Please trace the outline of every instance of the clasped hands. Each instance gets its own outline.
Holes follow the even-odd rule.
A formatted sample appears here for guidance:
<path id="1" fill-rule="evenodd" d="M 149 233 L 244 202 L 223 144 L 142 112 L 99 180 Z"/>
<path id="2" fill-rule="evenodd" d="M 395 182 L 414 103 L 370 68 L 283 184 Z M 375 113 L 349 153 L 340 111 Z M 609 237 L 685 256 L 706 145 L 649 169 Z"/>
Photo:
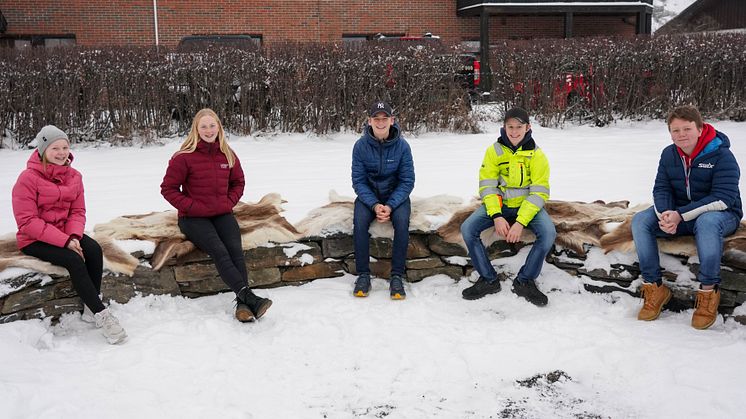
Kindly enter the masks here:
<path id="1" fill-rule="evenodd" d="M 373 208 L 376 216 L 376 220 L 381 223 L 383 222 L 390 221 L 391 214 L 392 210 L 390 206 L 382 204 L 376 204 Z"/>
<path id="2" fill-rule="evenodd" d="M 675 234 L 677 229 L 678 224 L 682 221 L 682 217 L 677 211 L 671 210 L 667 210 L 662 213 L 658 224 L 660 229 L 666 233 L 671 234 Z"/>
<path id="3" fill-rule="evenodd" d="M 524 227 L 521 223 L 516 222 L 511 226 L 508 222 L 504 217 L 498 217 L 494 219 L 494 223 L 495 229 L 497 233 L 505 238 L 506 242 L 511 243 L 517 243 L 520 239 Z"/>

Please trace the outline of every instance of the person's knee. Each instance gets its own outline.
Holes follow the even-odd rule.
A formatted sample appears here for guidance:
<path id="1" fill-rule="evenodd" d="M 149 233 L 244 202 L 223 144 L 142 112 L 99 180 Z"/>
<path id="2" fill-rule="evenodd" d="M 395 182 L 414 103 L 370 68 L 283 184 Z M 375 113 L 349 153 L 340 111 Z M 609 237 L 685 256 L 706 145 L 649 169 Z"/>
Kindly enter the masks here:
<path id="1" fill-rule="evenodd" d="M 554 225 L 555 224 L 550 223 L 544 230 L 543 234 L 544 234 L 546 242 L 550 243 L 549 244 L 549 245 L 553 244 L 556 239 L 557 235 L 556 229 Z"/>
<path id="2" fill-rule="evenodd" d="M 56 265 L 61 266 L 68 270 L 71 275 L 75 272 L 87 271 L 85 263 L 83 259 L 76 253 L 70 250 L 60 257 L 55 263 Z"/>
<path id="3" fill-rule="evenodd" d="M 641 233 L 645 231 L 649 231 L 652 225 L 655 224 L 657 227 L 658 221 L 657 217 L 653 211 L 649 210 L 645 210 L 635 214 L 632 219 L 631 228 L 633 235 Z"/>
<path id="4" fill-rule="evenodd" d="M 86 259 L 93 258 L 101 258 L 103 254 L 102 248 L 97 241 L 92 239 L 85 242 L 85 245 L 81 244 L 82 249 Z"/>
<path id="5" fill-rule="evenodd" d="M 461 234 L 464 241 L 468 243 L 475 240 L 479 236 L 481 232 L 477 233 L 473 227 L 470 223 L 465 222 L 461 224 L 460 229 Z"/>
<path id="6" fill-rule="evenodd" d="M 391 220 L 393 228 L 397 231 L 401 230 L 402 231 L 408 231 L 409 227 L 409 214 L 397 214 L 393 215 Z"/>

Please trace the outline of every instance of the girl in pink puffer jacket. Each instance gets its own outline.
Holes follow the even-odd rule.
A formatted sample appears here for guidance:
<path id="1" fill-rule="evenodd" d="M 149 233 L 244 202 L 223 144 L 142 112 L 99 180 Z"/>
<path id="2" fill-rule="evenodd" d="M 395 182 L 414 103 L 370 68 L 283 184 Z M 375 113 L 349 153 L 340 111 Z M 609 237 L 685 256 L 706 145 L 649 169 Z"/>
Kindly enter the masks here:
<path id="1" fill-rule="evenodd" d="M 42 128 L 35 138 L 37 147 L 28 160 L 26 169 L 20 174 L 12 191 L 12 203 L 14 215 L 18 227 L 17 244 L 21 252 L 67 269 L 74 287 L 84 304 L 82 320 L 96 324 L 111 344 L 123 342 L 127 335 L 118 321 L 102 303 L 100 295 L 103 266 L 102 250 L 98 243 L 84 233 L 86 215 L 82 175 L 70 166 L 74 156 L 70 155 L 69 140 L 66 134 L 55 126 L 49 125 Z"/>

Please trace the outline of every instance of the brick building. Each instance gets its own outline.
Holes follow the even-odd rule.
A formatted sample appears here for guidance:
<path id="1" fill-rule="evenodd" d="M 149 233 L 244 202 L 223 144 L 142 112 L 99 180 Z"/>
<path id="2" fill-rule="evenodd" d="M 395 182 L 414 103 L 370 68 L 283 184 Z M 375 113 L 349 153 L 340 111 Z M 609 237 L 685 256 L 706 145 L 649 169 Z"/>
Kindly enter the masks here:
<path id="1" fill-rule="evenodd" d="M 0 0 L 0 44 L 7 46 L 50 46 L 72 44 L 87 46 L 122 45 L 161 45 L 172 47 L 185 37 L 192 35 L 244 35 L 264 44 L 287 40 L 332 42 L 366 40 L 377 34 L 394 35 L 421 35 L 426 32 L 438 35 L 446 43 L 476 43 L 480 40 L 552 38 L 579 36 L 649 34 L 653 0 L 517 0 L 503 1 L 447 0 L 432 1 L 422 0 L 283 0 L 225 0 L 209 2 L 189 0 L 119 0 L 111 1 L 89 0 Z"/>

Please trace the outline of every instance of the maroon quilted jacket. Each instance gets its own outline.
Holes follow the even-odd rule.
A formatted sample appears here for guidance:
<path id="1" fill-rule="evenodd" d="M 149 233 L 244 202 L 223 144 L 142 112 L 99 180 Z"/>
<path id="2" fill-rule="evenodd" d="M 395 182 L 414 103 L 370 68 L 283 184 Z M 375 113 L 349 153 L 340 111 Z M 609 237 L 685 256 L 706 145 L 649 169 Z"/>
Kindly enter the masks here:
<path id="1" fill-rule="evenodd" d="M 178 152 L 170 159 L 167 170 L 161 185 L 161 193 L 167 201 L 177 209 L 179 217 L 210 217 L 230 213 L 243 194 L 245 182 L 240 162 L 236 156 L 234 166 L 230 169 L 226 156 L 220 151 L 218 142 L 209 143 L 200 140 L 194 152 L 190 153 Z"/>

